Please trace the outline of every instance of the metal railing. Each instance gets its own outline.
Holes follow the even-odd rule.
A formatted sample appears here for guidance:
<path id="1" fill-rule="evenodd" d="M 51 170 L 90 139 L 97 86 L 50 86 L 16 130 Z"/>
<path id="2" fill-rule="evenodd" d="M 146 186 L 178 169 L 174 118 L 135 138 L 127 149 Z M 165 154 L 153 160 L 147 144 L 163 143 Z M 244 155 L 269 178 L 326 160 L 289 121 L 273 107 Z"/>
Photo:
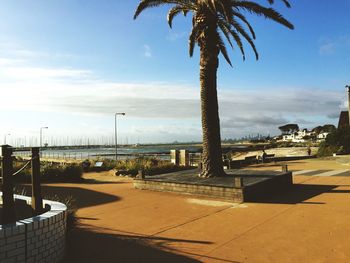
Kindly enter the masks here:
<path id="1" fill-rule="evenodd" d="M 80 161 L 88 159 L 92 160 L 103 159 L 114 159 L 116 154 L 108 154 L 101 152 L 92 153 L 88 152 L 57 152 L 41 151 L 41 159 L 44 160 L 66 160 L 64 161 L 71 160 L 75 160 Z M 118 159 L 122 160 L 129 159 L 133 159 L 141 157 L 153 158 L 161 160 L 166 160 L 170 161 L 170 156 L 167 154 L 158 154 L 147 153 L 143 154 L 118 154 Z M 27 151 L 18 151 L 14 152 L 14 156 L 26 159 L 31 157 L 31 153 Z"/>
<path id="2" fill-rule="evenodd" d="M 13 168 L 13 163 L 14 159 L 13 152 L 13 148 L 8 145 L 4 145 L 0 148 L 1 150 L 0 155 L 1 169 L 2 181 L 1 179 L 2 189 L 3 210 L 2 219 L 2 224 L 6 224 L 15 222 L 16 218 L 14 196 L 14 182 L 13 177 L 31 165 L 32 193 L 32 200 L 31 204 L 35 214 L 40 214 L 43 210 L 43 206 L 41 193 L 40 176 L 40 163 L 39 148 L 34 146 L 31 150 L 31 154 L 30 158 L 19 170 L 14 173 Z"/>

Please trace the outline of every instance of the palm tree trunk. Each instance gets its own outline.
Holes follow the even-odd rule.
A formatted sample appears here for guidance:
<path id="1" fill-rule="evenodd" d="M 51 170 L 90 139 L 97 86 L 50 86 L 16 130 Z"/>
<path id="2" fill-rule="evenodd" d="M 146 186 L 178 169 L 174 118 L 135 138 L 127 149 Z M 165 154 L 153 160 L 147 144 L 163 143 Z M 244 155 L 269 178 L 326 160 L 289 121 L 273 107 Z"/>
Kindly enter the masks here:
<path id="1" fill-rule="evenodd" d="M 226 175 L 223 169 L 222 153 L 221 146 L 220 125 L 218 104 L 217 91 L 217 74 L 219 50 L 214 41 L 216 31 L 211 30 L 205 38 L 205 40 L 200 42 L 200 84 L 201 88 L 200 92 L 201 100 L 201 111 L 202 123 L 203 143 L 202 168 L 201 177 L 213 177 Z"/>

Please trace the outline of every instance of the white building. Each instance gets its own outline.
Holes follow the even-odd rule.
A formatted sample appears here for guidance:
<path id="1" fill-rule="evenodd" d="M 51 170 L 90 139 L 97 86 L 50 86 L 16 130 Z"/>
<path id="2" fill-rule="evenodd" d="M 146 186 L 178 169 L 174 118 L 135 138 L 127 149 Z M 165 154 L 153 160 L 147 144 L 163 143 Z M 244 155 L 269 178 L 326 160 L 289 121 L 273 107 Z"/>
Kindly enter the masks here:
<path id="1" fill-rule="evenodd" d="M 304 130 L 299 130 L 299 131 L 292 134 L 283 135 L 283 137 L 282 141 L 289 142 L 293 142 L 297 143 L 301 142 L 305 142 L 305 139 L 303 139 L 307 136 L 311 136 L 314 135 L 314 132 L 309 131 L 306 129 L 302 129 Z"/>
<path id="2" fill-rule="evenodd" d="M 328 132 L 324 132 L 322 133 L 321 133 L 317 135 L 317 139 L 318 141 L 322 141 L 325 140 L 329 133 Z"/>

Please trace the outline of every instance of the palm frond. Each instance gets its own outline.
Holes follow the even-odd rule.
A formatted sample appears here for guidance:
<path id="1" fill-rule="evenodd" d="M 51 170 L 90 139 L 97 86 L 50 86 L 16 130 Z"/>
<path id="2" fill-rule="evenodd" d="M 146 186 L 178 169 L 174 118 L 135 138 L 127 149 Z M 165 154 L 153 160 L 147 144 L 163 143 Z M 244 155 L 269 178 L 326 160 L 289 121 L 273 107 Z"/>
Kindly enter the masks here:
<path id="1" fill-rule="evenodd" d="M 181 13 L 185 16 L 190 12 L 193 14 L 192 21 L 192 29 L 189 38 L 189 55 L 193 56 L 194 49 L 197 43 L 200 47 L 204 43 L 214 43 L 218 49 L 222 54 L 227 62 L 232 66 L 225 44 L 226 42 L 233 50 L 237 45 L 245 61 L 245 54 L 243 40 L 247 41 L 253 50 L 257 60 L 259 55 L 255 46 L 254 41 L 256 35 L 252 26 L 246 17 L 247 12 L 258 16 L 262 16 L 267 19 L 272 20 L 290 29 L 294 29 L 294 26 L 277 11 L 270 7 L 266 7 L 252 0 L 140 0 L 139 4 L 134 15 L 135 20 L 146 8 L 159 7 L 165 5 L 170 5 L 171 7 L 168 13 L 167 18 L 169 26 L 172 27 L 173 19 Z M 291 7 L 290 0 L 281 0 L 287 7 Z M 214 32 L 211 40 L 207 39 L 207 32 Z M 274 4 L 277 0 L 267 0 L 268 4 Z"/>
<path id="2" fill-rule="evenodd" d="M 268 19 L 270 19 L 285 26 L 290 29 L 294 29 L 294 26 L 279 13 L 273 9 L 271 8 L 267 8 L 253 2 L 249 1 L 235 1 L 235 8 L 239 9 L 243 9 L 251 13 L 253 13 L 259 16 L 263 16 Z"/>
<path id="3" fill-rule="evenodd" d="M 188 8 L 186 9 L 195 10 L 196 6 L 195 5 L 195 1 L 193 0 L 141 0 L 136 10 L 133 18 L 136 19 L 140 14 L 142 12 L 147 8 L 158 7 L 162 5 L 170 4 L 183 6 Z"/>
<path id="4" fill-rule="evenodd" d="M 231 25 L 224 20 L 220 18 L 219 22 L 219 26 L 221 30 L 224 34 L 231 47 L 233 48 L 233 46 L 230 36 L 232 36 L 240 50 L 244 61 L 245 59 L 245 54 L 243 46 L 243 44 L 239 35 L 236 31 L 232 29 Z"/>
<path id="5" fill-rule="evenodd" d="M 229 57 L 224 43 L 219 33 L 217 33 L 217 41 L 219 49 L 221 53 L 224 57 L 228 64 L 232 67 L 232 64 Z"/>
<path id="6" fill-rule="evenodd" d="M 182 6 L 176 5 L 178 6 L 176 6 L 171 9 L 170 10 L 167 17 L 168 23 L 170 28 L 172 28 L 172 22 L 174 17 L 176 16 L 180 13 L 185 11 L 187 10 L 184 10 Z"/>
<path id="7" fill-rule="evenodd" d="M 289 9 L 291 6 L 290 4 L 289 1 L 285 0 L 282 0 L 280 1 L 284 2 L 284 3 Z M 274 4 L 274 0 L 269 0 L 267 1 L 271 4 Z"/>
<path id="8" fill-rule="evenodd" d="M 256 39 L 256 35 L 254 30 L 248 21 L 245 17 L 245 16 L 238 12 L 234 11 L 233 10 L 233 15 L 243 21 L 248 28 L 250 32 L 252 35 L 253 39 Z"/>
<path id="9" fill-rule="evenodd" d="M 237 21 L 233 20 L 231 24 L 235 29 L 238 33 L 242 35 L 250 45 L 255 53 L 256 59 L 257 60 L 259 59 L 259 55 L 256 48 L 253 40 L 240 24 Z"/>
<path id="10" fill-rule="evenodd" d="M 162 5 L 169 4 L 166 0 L 142 0 L 138 6 L 136 10 L 133 18 L 136 19 L 142 11 L 143 11 L 148 8 L 154 7 L 158 7 Z"/>
<path id="11" fill-rule="evenodd" d="M 189 53 L 190 57 L 192 57 L 194 52 L 194 48 L 197 41 L 197 38 L 200 32 L 200 27 L 197 23 L 197 25 L 194 25 L 191 32 L 189 39 Z"/>

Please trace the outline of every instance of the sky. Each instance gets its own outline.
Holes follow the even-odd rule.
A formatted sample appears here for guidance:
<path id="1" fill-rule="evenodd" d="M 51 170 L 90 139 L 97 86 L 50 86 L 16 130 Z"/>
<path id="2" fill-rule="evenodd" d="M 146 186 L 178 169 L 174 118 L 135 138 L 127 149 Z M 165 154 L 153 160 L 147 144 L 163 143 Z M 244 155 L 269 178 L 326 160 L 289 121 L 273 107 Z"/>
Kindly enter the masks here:
<path id="1" fill-rule="evenodd" d="M 43 131 L 44 141 L 50 144 L 66 143 L 89 138 L 98 142 L 110 142 L 114 135 L 114 112 L 126 112 L 125 116 L 117 116 L 118 138 L 119 143 L 144 143 L 201 141 L 199 86 L 199 51 L 198 46 L 192 59 L 188 54 L 188 38 L 191 27 L 191 16 L 174 18 L 173 29 L 169 28 L 166 19 L 168 7 L 148 9 L 133 21 L 133 15 L 139 0 L 0 0 L 0 145 L 5 138 L 9 144 L 39 144 L 40 127 L 49 127 Z M 221 56 L 218 72 L 218 92 L 222 138 L 237 138 L 250 134 L 279 135 L 278 127 L 288 123 L 297 123 L 302 128 L 312 128 L 319 125 L 337 124 L 340 111 L 346 109 L 347 98 L 345 85 L 350 84 L 350 20 L 348 15 L 350 0 L 290 0 L 292 8 L 288 9 L 279 1 L 273 6 L 295 25 L 295 30 L 290 30 L 263 18 L 246 14 L 257 34 L 256 44 L 260 57 L 257 62 L 249 45 L 245 42 L 246 58 L 244 62 L 236 47 L 229 52 L 234 67 L 229 66 Z M 267 5 L 267 1 L 257 0 L 261 4 Z"/>

